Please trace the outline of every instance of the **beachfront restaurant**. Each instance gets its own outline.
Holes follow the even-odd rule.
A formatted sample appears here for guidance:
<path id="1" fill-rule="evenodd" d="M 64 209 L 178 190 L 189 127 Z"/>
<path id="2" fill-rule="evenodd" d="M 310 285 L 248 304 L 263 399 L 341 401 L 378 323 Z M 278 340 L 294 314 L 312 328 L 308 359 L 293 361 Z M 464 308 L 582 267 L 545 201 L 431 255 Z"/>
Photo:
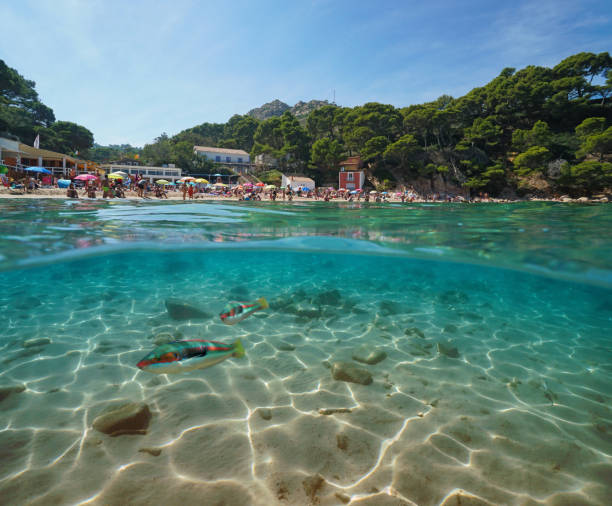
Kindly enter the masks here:
<path id="1" fill-rule="evenodd" d="M 100 166 L 108 173 L 119 172 L 119 171 L 124 172 L 129 175 L 132 180 L 137 175 L 147 180 L 151 183 L 158 179 L 164 179 L 171 182 L 175 182 L 182 177 L 182 169 L 177 167 L 173 164 L 164 165 L 160 167 L 154 166 L 145 166 L 129 164 L 119 164 L 113 163 L 109 164 L 104 164 Z"/>
<path id="2" fill-rule="evenodd" d="M 0 163 L 10 168 L 22 171 L 27 167 L 43 167 L 51 171 L 54 176 L 59 177 L 64 177 L 85 172 L 95 172 L 98 168 L 97 164 L 83 160 L 80 160 L 71 156 L 44 149 L 35 148 L 15 140 L 4 138 L 0 138 Z"/>

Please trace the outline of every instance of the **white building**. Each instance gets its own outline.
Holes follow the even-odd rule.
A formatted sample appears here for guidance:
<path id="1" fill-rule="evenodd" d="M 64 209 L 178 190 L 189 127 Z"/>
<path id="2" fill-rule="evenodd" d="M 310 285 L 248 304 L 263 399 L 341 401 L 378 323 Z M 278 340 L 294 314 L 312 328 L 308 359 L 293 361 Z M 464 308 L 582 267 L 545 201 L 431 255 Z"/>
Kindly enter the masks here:
<path id="1" fill-rule="evenodd" d="M 300 189 L 305 187 L 311 190 L 315 190 L 315 182 L 311 178 L 295 176 L 287 176 L 283 174 L 281 180 L 281 185 L 295 190 Z"/>
<path id="2" fill-rule="evenodd" d="M 132 180 L 137 174 L 151 182 L 152 182 L 158 179 L 165 179 L 171 182 L 174 182 L 182 177 L 182 169 L 174 166 L 174 164 L 170 164 L 167 166 L 158 167 L 150 166 L 136 166 L 129 164 L 104 164 L 100 167 L 109 173 L 121 171 L 127 173 Z"/>
<path id="3" fill-rule="evenodd" d="M 202 156 L 213 162 L 217 163 L 232 169 L 238 172 L 247 172 L 251 165 L 250 157 L 249 153 L 243 150 L 201 146 L 194 146 L 194 155 L 198 156 Z"/>

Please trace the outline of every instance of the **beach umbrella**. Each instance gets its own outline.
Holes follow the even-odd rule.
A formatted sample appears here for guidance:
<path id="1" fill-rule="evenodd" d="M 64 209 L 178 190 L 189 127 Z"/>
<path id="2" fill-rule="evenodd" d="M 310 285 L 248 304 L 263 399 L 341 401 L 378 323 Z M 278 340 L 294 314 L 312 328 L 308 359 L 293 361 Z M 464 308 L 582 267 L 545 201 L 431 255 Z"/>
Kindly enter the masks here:
<path id="1" fill-rule="evenodd" d="M 196 181 L 194 182 L 199 183 L 204 183 L 206 184 L 210 182 L 204 178 L 198 178 L 194 180 Z"/>
<path id="2" fill-rule="evenodd" d="M 155 182 L 158 184 L 165 185 L 170 184 L 170 182 L 164 179 L 160 179 Z"/>
<path id="3" fill-rule="evenodd" d="M 222 183 L 215 183 L 216 184 L 213 186 L 226 187 L 228 186 L 228 184 Z"/>
<path id="4" fill-rule="evenodd" d="M 115 171 L 117 172 L 113 172 L 112 175 L 118 175 L 124 178 L 127 178 L 128 176 L 128 174 L 126 172 L 122 171 Z M 111 176 L 110 174 L 109 177 Z"/>
<path id="5" fill-rule="evenodd" d="M 357 190 L 353 190 L 349 192 L 351 193 L 349 194 L 356 194 L 360 192 Z"/>
<path id="6" fill-rule="evenodd" d="M 374 190 L 373 190 L 369 192 L 371 193 L 369 194 L 375 194 L 378 192 Z"/>
<path id="7" fill-rule="evenodd" d="M 381 193 L 384 195 L 388 194 L 388 192 L 384 191 Z"/>
<path id="8" fill-rule="evenodd" d="M 275 189 L 276 187 L 276 186 L 272 184 L 269 184 L 265 186 L 265 189 Z"/>
<path id="9" fill-rule="evenodd" d="M 254 185 L 260 187 L 262 187 L 266 185 L 262 182 L 259 182 Z"/>
<path id="10" fill-rule="evenodd" d="M 25 171 L 32 172 L 48 174 L 52 174 L 52 172 L 47 169 L 43 167 L 31 166 L 33 167 L 28 167 L 24 169 Z"/>
<path id="11" fill-rule="evenodd" d="M 126 179 L 126 176 L 123 175 L 118 173 L 112 173 L 107 176 L 110 179 Z"/>
<path id="12" fill-rule="evenodd" d="M 74 179 L 78 180 L 87 181 L 98 179 L 95 175 L 91 174 L 81 174 L 74 178 Z"/>
<path id="13" fill-rule="evenodd" d="M 244 184 L 244 187 L 252 187 L 253 185 L 252 183 L 248 182 Z"/>
<path id="14" fill-rule="evenodd" d="M 180 182 L 195 181 L 196 177 L 186 176 L 178 180 Z"/>
<path id="15" fill-rule="evenodd" d="M 302 191 L 309 191 L 311 190 L 307 187 L 304 187 L 303 186 Z"/>

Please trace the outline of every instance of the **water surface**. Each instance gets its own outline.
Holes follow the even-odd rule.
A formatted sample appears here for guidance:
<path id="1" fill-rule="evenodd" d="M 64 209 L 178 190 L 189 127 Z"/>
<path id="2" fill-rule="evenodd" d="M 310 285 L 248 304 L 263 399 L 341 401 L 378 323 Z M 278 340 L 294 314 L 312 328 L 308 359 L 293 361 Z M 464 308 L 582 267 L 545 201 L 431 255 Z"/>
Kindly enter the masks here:
<path id="1" fill-rule="evenodd" d="M 0 408 L 0 502 L 10 504 L 167 504 L 191 503 L 268 504 L 433 504 L 469 499 L 496 504 L 606 504 L 612 490 L 612 353 L 610 342 L 612 317 L 610 207 L 541 203 L 501 205 L 192 203 L 45 202 L 27 200 L 2 202 L 0 310 L 6 323 L 1 335 Z M 134 366 L 164 336 L 244 342 L 246 357 L 182 375 L 150 375 Z M 147 434 L 109 437 L 92 428 L 93 420 L 107 408 L 128 402 L 146 402 L 153 413 Z M 217 316 L 228 300 L 254 300 L 264 295 L 271 307 L 229 328 Z M 329 368 L 338 360 L 368 370 L 374 381 L 367 385 L 334 380 Z M 172 297 L 199 307 L 205 318 L 173 321 L 164 303 Z M 353 360 L 353 356 L 383 350 L 388 357 L 373 366 Z"/>

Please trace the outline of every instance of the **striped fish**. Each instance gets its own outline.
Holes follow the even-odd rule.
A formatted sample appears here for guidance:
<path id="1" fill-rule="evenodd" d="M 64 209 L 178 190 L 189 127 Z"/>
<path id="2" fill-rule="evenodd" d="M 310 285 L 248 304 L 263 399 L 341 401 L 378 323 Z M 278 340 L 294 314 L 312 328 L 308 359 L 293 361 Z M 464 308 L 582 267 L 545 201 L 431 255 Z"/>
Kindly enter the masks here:
<path id="1" fill-rule="evenodd" d="M 212 366 L 230 357 L 240 358 L 245 356 L 245 351 L 239 338 L 232 344 L 225 344 L 217 341 L 195 340 L 183 340 L 162 344 L 137 363 L 137 367 L 144 371 L 160 374 L 174 374 Z"/>
<path id="2" fill-rule="evenodd" d="M 270 307 L 267 301 L 263 296 L 254 302 L 230 302 L 219 315 L 223 323 L 227 325 L 233 325 L 243 320 L 255 312 Z"/>

